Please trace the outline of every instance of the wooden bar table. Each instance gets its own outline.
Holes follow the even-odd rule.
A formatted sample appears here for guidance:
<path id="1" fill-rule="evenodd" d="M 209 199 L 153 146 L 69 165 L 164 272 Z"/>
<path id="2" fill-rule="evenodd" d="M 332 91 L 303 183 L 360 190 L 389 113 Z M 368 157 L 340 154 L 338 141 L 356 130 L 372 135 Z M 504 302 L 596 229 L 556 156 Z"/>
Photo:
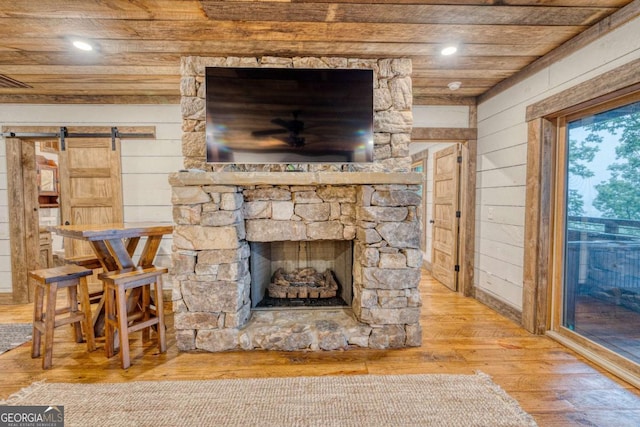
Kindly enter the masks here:
<path id="1" fill-rule="evenodd" d="M 132 269 L 137 266 L 144 267 L 152 266 L 163 236 L 172 233 L 174 225 L 159 223 L 108 223 L 106 224 L 86 224 L 49 226 L 48 230 L 64 237 L 85 240 L 90 244 L 105 272 L 121 270 Z M 104 331 L 104 317 L 103 300 L 101 300 L 99 309 L 94 316 L 94 329 L 97 336 L 102 336 Z M 137 261 L 132 258 L 142 237 L 146 237 L 146 242 Z M 130 296 L 129 303 L 129 311 L 135 307 L 135 296 Z"/>

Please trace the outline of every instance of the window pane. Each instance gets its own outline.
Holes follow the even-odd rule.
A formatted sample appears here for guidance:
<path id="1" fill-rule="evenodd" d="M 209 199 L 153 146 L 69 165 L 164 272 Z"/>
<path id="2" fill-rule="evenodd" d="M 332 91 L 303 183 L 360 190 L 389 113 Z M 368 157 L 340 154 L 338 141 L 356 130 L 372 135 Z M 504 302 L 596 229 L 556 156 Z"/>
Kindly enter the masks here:
<path id="1" fill-rule="evenodd" d="M 566 211 L 563 325 L 568 328 L 640 364 L 640 102 L 631 104 L 572 121 L 568 126 Z"/>

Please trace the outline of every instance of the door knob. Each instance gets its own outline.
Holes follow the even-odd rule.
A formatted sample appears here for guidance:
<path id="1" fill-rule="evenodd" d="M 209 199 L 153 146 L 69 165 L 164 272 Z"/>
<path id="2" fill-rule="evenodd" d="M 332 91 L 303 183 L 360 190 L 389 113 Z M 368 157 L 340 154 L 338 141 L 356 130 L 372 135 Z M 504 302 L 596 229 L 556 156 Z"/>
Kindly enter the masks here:
<path id="1" fill-rule="evenodd" d="M 432 219 L 430 220 L 429 221 L 430 224 L 434 224 L 435 222 L 436 221 Z"/>

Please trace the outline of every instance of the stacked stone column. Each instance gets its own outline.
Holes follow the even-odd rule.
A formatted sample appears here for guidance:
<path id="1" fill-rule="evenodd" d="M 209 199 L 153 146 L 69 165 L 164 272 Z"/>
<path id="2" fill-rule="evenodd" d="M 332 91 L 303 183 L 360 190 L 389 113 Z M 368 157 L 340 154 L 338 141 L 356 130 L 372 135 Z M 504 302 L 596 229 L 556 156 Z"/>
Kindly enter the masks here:
<path id="1" fill-rule="evenodd" d="M 213 351 L 233 348 L 238 344 L 237 329 L 245 325 L 250 315 L 250 301 L 249 246 L 245 238 L 245 227 L 242 213 L 243 197 L 238 186 L 188 186 L 173 188 L 173 213 L 175 222 L 173 259 L 175 328 L 178 348 L 182 350 L 201 349 Z"/>
<path id="2" fill-rule="evenodd" d="M 382 348 L 417 346 L 421 344 L 421 331 L 419 320 L 421 302 L 418 288 L 422 258 L 422 254 L 419 248 L 421 227 L 417 212 L 421 197 L 416 193 L 417 187 L 402 185 L 377 185 L 375 186 L 360 186 L 358 194 L 358 206 L 356 210 L 357 229 L 354 253 L 354 293 L 353 310 L 358 320 L 373 327 L 369 342 L 369 347 Z"/>

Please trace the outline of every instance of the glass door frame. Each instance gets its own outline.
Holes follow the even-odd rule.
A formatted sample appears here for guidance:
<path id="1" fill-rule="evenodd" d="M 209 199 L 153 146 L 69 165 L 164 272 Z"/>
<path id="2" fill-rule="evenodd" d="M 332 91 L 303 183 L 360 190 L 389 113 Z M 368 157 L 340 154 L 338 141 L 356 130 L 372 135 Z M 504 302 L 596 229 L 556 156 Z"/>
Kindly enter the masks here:
<path id="1" fill-rule="evenodd" d="M 616 108 L 631 103 L 640 101 L 640 91 L 576 111 L 559 116 L 552 120 L 556 127 L 555 168 L 555 175 L 551 198 L 552 202 L 552 217 L 550 255 L 549 260 L 550 282 L 550 296 L 549 328 L 546 334 L 590 360 L 640 388 L 640 365 L 573 331 L 563 325 L 564 293 L 564 270 L 566 251 L 565 245 L 567 177 L 568 140 L 567 135 L 567 124 L 579 118 Z"/>

